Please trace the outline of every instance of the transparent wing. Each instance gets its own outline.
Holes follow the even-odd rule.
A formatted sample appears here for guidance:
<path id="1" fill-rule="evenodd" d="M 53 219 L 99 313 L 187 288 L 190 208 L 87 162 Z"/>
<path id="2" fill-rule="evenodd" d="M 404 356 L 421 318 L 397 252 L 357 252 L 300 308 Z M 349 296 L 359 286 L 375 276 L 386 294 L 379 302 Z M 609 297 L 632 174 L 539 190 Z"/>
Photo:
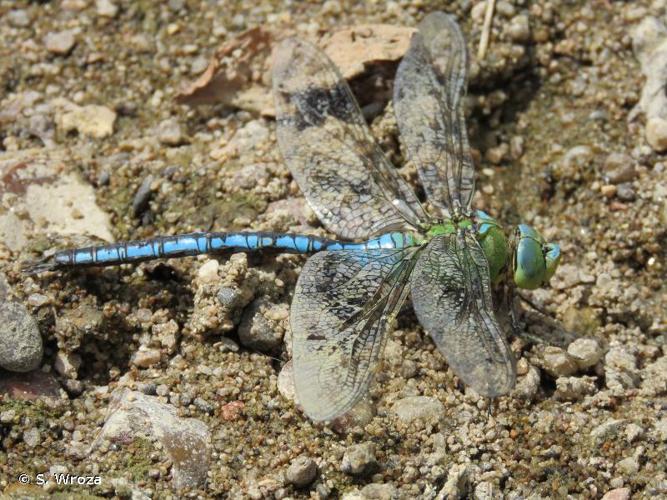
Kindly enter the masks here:
<path id="1" fill-rule="evenodd" d="M 387 328 L 399 310 L 408 292 L 409 275 L 414 265 L 415 248 L 386 250 L 318 252 L 307 261 L 299 278 L 291 307 L 290 320 L 293 338 L 293 364 L 297 396 L 306 413 L 315 420 L 329 420 L 348 411 L 367 391 L 378 364 L 378 360 L 384 346 Z"/>
<path id="2" fill-rule="evenodd" d="M 394 106 L 402 141 L 410 159 L 415 162 L 422 183 L 431 203 L 440 209 L 443 215 L 450 215 L 450 210 L 469 210 L 474 190 L 474 165 L 472 161 L 462 105 L 466 90 L 468 63 L 466 45 L 455 18 L 440 12 L 427 15 L 418 26 L 418 31 L 413 35 L 410 47 L 400 64 L 397 72 L 394 90 Z"/>
<path id="3" fill-rule="evenodd" d="M 411 285 L 412 301 L 418 319 L 433 339 L 450 366 L 461 379 L 483 396 L 494 397 L 508 393 L 515 385 L 515 368 L 514 359 L 496 319 L 493 309 L 488 264 L 482 249 L 471 232 L 463 231 L 458 234 L 436 236 L 420 254 L 415 267 Z"/>
<path id="4" fill-rule="evenodd" d="M 277 138 L 283 157 L 293 176 L 321 221 L 329 230 L 344 238 L 359 239 L 393 229 L 406 229 L 425 219 L 425 214 L 410 186 L 399 175 L 374 140 L 349 87 L 334 65 L 323 52 L 308 43 L 292 38 L 281 43 L 274 54 L 273 85 L 277 117 Z"/>

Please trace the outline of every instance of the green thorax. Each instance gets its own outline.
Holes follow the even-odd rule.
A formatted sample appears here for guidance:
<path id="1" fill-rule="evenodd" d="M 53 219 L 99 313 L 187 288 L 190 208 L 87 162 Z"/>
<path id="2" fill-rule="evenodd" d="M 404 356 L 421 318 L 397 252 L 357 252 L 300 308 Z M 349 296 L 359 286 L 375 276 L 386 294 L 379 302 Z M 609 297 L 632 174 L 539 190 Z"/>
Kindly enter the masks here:
<path id="1" fill-rule="evenodd" d="M 503 270 L 507 265 L 510 253 L 508 241 L 501 227 L 497 221 L 484 212 L 479 210 L 476 212 L 478 228 L 477 238 L 484 252 L 489 264 L 490 275 L 492 282 L 497 282 L 500 278 Z M 454 234 L 457 228 L 472 228 L 474 224 L 472 219 L 467 218 L 461 220 L 456 223 L 450 220 L 431 226 L 426 233 L 426 242 L 437 236 Z"/>

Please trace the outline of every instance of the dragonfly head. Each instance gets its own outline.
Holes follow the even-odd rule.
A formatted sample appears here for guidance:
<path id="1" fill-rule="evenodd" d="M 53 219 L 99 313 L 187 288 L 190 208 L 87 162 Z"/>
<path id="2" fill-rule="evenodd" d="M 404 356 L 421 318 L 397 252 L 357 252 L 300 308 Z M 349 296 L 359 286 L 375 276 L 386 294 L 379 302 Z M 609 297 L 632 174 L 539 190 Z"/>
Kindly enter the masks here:
<path id="1" fill-rule="evenodd" d="M 554 243 L 547 243 L 539 232 L 528 225 L 520 224 L 516 230 L 513 261 L 514 282 L 518 288 L 535 289 L 546 284 L 554 274 L 559 264 L 561 255 L 559 245 Z"/>

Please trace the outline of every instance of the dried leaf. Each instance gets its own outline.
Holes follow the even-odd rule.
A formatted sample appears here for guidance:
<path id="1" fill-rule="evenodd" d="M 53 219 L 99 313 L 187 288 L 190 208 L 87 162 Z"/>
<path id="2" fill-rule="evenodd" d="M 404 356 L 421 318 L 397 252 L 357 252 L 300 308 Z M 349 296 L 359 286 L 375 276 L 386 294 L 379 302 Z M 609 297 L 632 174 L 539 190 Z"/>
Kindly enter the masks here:
<path id="1" fill-rule="evenodd" d="M 270 91 L 270 56 L 272 49 L 280 40 L 294 34 L 286 31 L 279 32 L 258 27 L 246 31 L 237 37 L 224 43 L 216 53 L 205 72 L 195 81 L 186 86 L 177 97 L 177 102 L 190 105 L 220 103 L 269 116 L 274 116 L 273 100 Z M 339 68 L 346 79 L 351 80 L 366 72 L 368 67 L 374 64 L 399 60 L 407 50 L 414 29 L 387 25 L 363 25 L 342 29 L 322 38 L 319 44 Z"/>

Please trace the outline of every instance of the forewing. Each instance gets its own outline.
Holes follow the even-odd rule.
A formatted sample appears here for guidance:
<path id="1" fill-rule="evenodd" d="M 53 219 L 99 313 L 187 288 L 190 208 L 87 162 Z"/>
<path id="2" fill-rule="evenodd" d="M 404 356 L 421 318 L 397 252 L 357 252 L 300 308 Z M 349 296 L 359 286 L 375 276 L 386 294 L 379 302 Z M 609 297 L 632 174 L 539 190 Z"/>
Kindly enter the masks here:
<path id="1" fill-rule="evenodd" d="M 417 224 L 425 215 L 413 191 L 389 162 L 373 138 L 349 87 L 334 65 L 324 53 L 312 45 L 291 37 L 281 43 L 274 54 L 273 85 L 276 106 L 278 142 L 286 164 L 312 207 L 325 227 L 339 236 L 348 239 L 359 239 L 394 229 L 404 229 Z"/>
<path id="2" fill-rule="evenodd" d="M 465 41 L 454 18 L 438 11 L 425 17 L 412 38 L 410 48 L 399 65 L 394 86 L 394 106 L 403 145 L 409 157 L 416 165 L 422 183 L 431 203 L 437 207 L 447 216 L 453 208 L 469 209 L 474 191 L 474 165 L 472 161 L 462 105 L 467 83 L 468 60 Z"/>
<path id="3" fill-rule="evenodd" d="M 514 359 L 494 314 L 488 265 L 485 255 L 472 233 L 466 231 L 458 234 L 436 236 L 420 254 L 414 270 L 411 286 L 412 301 L 418 319 L 433 339 L 450 366 L 461 379 L 483 396 L 494 397 L 508 393 L 515 385 L 515 368 Z"/>
<path id="4" fill-rule="evenodd" d="M 403 303 L 409 289 L 407 285 L 414 262 L 415 247 L 401 250 L 383 249 L 365 251 L 341 251 L 317 253 L 306 262 L 298 281 L 291 307 L 290 320 L 293 338 L 293 364 L 297 397 L 307 415 L 316 420 L 329 420 L 348 411 L 367 391 L 377 366 L 385 341 L 386 330 Z"/>

